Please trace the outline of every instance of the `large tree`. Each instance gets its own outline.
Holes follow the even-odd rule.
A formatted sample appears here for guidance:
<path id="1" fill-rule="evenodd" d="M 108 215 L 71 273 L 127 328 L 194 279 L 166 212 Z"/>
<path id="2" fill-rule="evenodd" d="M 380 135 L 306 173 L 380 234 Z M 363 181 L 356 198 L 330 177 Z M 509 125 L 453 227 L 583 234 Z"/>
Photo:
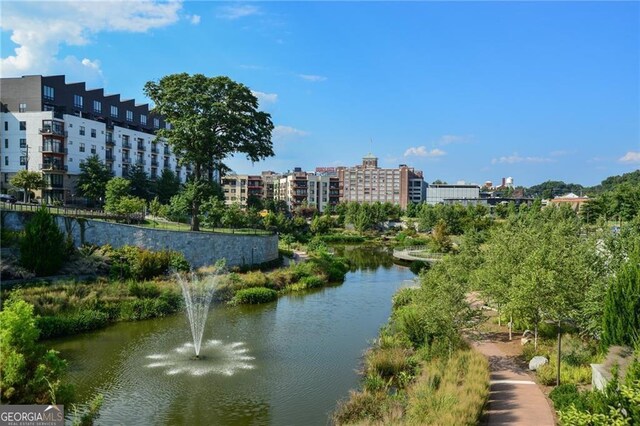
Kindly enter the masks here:
<path id="1" fill-rule="evenodd" d="M 154 192 L 153 184 L 148 175 L 145 171 L 143 165 L 134 165 L 129 171 L 127 177 L 130 182 L 130 195 L 149 201 L 153 198 Z"/>
<path id="2" fill-rule="evenodd" d="M 112 178 L 112 173 L 97 155 L 92 155 L 84 161 L 80 163 L 80 172 L 76 188 L 80 195 L 94 202 L 100 202 L 104 200 L 107 182 Z"/>
<path id="3" fill-rule="evenodd" d="M 174 172 L 169 169 L 163 169 L 162 173 L 156 182 L 156 194 L 159 202 L 163 204 L 167 204 L 173 196 L 177 194 L 180 190 L 180 180 Z"/>
<path id="4" fill-rule="evenodd" d="M 201 74 L 180 73 L 163 77 L 158 82 L 150 81 L 144 87 L 145 94 L 155 103 L 154 112 L 162 116 L 171 126 L 158 131 L 158 136 L 165 139 L 179 157 L 181 164 L 192 165 L 194 181 L 210 180 L 214 170 L 225 170 L 224 159 L 235 153 L 244 153 L 250 161 L 257 161 L 273 155 L 271 136 L 273 125 L 269 114 L 258 110 L 258 101 L 249 88 L 226 77 L 207 77 Z M 195 197 L 191 203 L 192 230 L 199 230 L 199 211 L 203 198 Z"/>
<path id="5" fill-rule="evenodd" d="M 45 184 L 43 176 L 41 173 L 32 171 L 24 170 L 19 170 L 10 180 L 10 184 L 13 186 L 24 190 L 24 202 L 29 202 L 29 196 L 31 189 L 41 189 Z"/>

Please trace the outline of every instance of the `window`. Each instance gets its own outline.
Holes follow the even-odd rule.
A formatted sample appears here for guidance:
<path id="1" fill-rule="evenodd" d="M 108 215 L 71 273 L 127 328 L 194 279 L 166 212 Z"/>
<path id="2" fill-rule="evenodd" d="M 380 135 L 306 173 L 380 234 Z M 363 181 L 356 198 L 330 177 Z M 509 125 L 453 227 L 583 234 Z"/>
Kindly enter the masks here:
<path id="1" fill-rule="evenodd" d="M 91 129 L 91 136 L 92 138 L 96 138 L 97 133 L 96 129 Z"/>
<path id="2" fill-rule="evenodd" d="M 4 147 L 7 148 L 8 148 L 9 143 L 8 139 L 5 139 L 4 143 Z"/>
<path id="3" fill-rule="evenodd" d="M 50 87 L 45 85 L 44 87 L 43 85 L 43 95 L 44 99 L 49 100 L 54 100 L 54 88 Z"/>
<path id="4" fill-rule="evenodd" d="M 91 154 L 96 154 L 97 150 L 96 152 L 96 145 L 91 145 Z"/>
<path id="5" fill-rule="evenodd" d="M 133 111 L 129 110 L 126 110 L 126 120 L 129 121 L 133 121 Z"/>
<path id="6" fill-rule="evenodd" d="M 22 131 L 26 130 L 27 126 L 26 125 L 26 121 L 21 121 L 19 122 L 20 130 Z"/>
<path id="7" fill-rule="evenodd" d="M 119 117 L 118 116 L 118 107 L 116 106 L 111 106 L 110 111 L 110 115 L 115 118 Z"/>
<path id="8" fill-rule="evenodd" d="M 79 95 L 74 95 L 74 107 L 79 108 L 83 108 L 83 96 Z"/>
<path id="9" fill-rule="evenodd" d="M 4 124 L 4 130 L 7 131 L 8 131 L 8 121 L 5 121 Z"/>
<path id="10" fill-rule="evenodd" d="M 140 121 L 142 125 L 146 125 L 147 123 L 147 116 L 142 114 L 140 116 Z"/>
<path id="11" fill-rule="evenodd" d="M 27 159 L 26 161 L 27 157 L 25 156 L 20 156 L 20 165 L 23 166 L 27 164 Z"/>
<path id="12" fill-rule="evenodd" d="M 158 118 L 154 118 L 154 128 L 159 128 L 160 126 L 160 122 Z"/>
<path id="13" fill-rule="evenodd" d="M 23 149 L 27 147 L 26 139 L 21 138 L 20 141 L 20 148 L 24 148 Z"/>
<path id="14" fill-rule="evenodd" d="M 94 100 L 93 103 L 93 108 L 94 112 L 101 113 L 102 111 L 102 105 L 101 101 Z"/>
<path id="15" fill-rule="evenodd" d="M 79 151 L 81 152 L 85 152 L 85 145 L 84 143 L 80 143 Z"/>
<path id="16" fill-rule="evenodd" d="M 54 106 L 50 105 L 44 105 L 43 110 L 46 111 L 53 111 L 55 110 Z"/>
<path id="17" fill-rule="evenodd" d="M 168 130 L 172 129 L 171 128 L 171 124 L 167 122 L 166 124 L 165 122 L 165 128 Z"/>
<path id="18" fill-rule="evenodd" d="M 19 112 L 26 112 L 27 107 L 25 103 L 20 103 L 19 106 Z"/>
<path id="19" fill-rule="evenodd" d="M 85 134 L 85 126 L 80 126 L 79 131 L 79 135 L 84 136 Z"/>
<path id="20" fill-rule="evenodd" d="M 7 156 L 4 157 L 5 161 L 5 166 L 8 166 L 9 164 L 9 157 Z"/>

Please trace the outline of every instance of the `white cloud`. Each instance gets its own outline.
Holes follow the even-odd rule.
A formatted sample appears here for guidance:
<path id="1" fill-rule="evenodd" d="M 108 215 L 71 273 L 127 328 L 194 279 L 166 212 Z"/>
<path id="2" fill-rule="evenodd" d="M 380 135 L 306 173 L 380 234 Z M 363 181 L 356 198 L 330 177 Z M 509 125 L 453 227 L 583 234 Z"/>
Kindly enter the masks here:
<path id="1" fill-rule="evenodd" d="M 278 96 L 277 94 L 273 93 L 267 93 L 259 91 L 252 91 L 252 94 L 258 98 L 259 102 L 262 103 L 273 103 L 277 102 Z"/>
<path id="2" fill-rule="evenodd" d="M 259 8 L 255 6 L 247 5 L 239 5 L 237 6 L 228 6 L 222 7 L 218 10 L 217 17 L 222 19 L 233 20 L 249 16 L 256 15 L 261 13 Z"/>
<path id="3" fill-rule="evenodd" d="M 433 158 L 443 156 L 446 154 L 445 151 L 435 148 L 431 150 L 427 150 L 426 146 L 420 146 L 418 147 L 411 147 L 406 150 L 404 154 L 405 157 L 414 156 L 420 157 Z"/>
<path id="4" fill-rule="evenodd" d="M 502 156 L 497 158 L 493 158 L 491 161 L 492 164 L 505 164 L 528 163 L 543 163 L 554 162 L 555 160 L 550 158 L 540 157 L 535 157 L 531 156 L 525 157 L 519 156 L 518 154 L 514 154 L 509 156 Z"/>
<path id="5" fill-rule="evenodd" d="M 296 137 L 303 137 L 308 135 L 308 132 L 301 130 L 297 129 L 293 127 L 281 125 L 276 125 L 272 133 L 272 138 L 276 141 L 281 141 L 286 139 L 290 139 Z"/>
<path id="6" fill-rule="evenodd" d="M 619 158 L 618 162 L 627 163 L 640 163 L 640 152 L 632 151 L 628 151 L 623 157 Z"/>
<path id="7" fill-rule="evenodd" d="M 322 76 L 318 75 L 300 74 L 297 76 L 307 81 L 314 82 L 321 82 L 327 80 L 327 77 Z"/>
<path id="8" fill-rule="evenodd" d="M 201 21 L 201 16 L 199 15 L 193 14 L 195 15 L 187 15 L 187 18 L 191 24 L 196 25 L 198 25 Z"/>
<path id="9" fill-rule="evenodd" d="M 92 74 L 94 78 L 102 79 L 98 61 L 87 58 L 79 59 L 72 56 L 61 59 L 57 56 L 61 45 L 79 46 L 89 44 L 95 34 L 106 31 L 143 33 L 153 29 L 168 26 L 178 21 L 179 17 L 178 13 L 182 6 L 182 1 L 162 2 L 147 0 L 145 1 L 122 1 L 100 2 L 95 1 L 7 2 L 3 3 L 3 16 L 0 29 L 11 33 L 11 41 L 17 45 L 12 55 L 0 59 L 0 72 L 3 77 L 37 74 L 61 73 L 69 75 L 71 79 L 76 79 L 80 75 Z M 77 70 L 66 67 L 72 62 L 76 62 L 82 67 Z"/>

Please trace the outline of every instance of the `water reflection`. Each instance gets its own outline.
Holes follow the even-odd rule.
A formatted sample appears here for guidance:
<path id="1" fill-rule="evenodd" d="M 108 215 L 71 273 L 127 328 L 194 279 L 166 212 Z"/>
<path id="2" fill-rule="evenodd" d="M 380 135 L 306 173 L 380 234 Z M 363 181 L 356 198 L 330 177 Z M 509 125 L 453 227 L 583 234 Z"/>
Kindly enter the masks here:
<path id="1" fill-rule="evenodd" d="M 355 246 L 342 245 L 338 246 L 332 246 L 337 255 L 347 258 L 350 262 L 350 269 L 352 273 L 358 270 L 376 270 L 380 267 L 387 269 L 392 268 L 394 264 L 392 255 L 385 247 L 363 245 Z"/>

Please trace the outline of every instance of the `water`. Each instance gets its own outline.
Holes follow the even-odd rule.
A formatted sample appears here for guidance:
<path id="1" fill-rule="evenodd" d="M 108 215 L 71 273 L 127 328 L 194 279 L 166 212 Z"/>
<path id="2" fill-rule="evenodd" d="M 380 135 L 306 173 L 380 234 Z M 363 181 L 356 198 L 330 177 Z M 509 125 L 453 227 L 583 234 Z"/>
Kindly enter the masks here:
<path id="1" fill-rule="evenodd" d="M 220 276 L 208 275 L 200 277 L 193 273 L 189 276 L 175 274 L 176 278 L 181 286 L 184 302 L 193 340 L 193 344 L 191 346 L 195 352 L 196 359 L 200 355 L 201 343 L 212 297 Z M 182 354 L 186 351 L 178 352 Z"/>
<path id="2" fill-rule="evenodd" d="M 361 365 L 362 355 L 390 315 L 391 297 L 400 286 L 412 284 L 413 274 L 406 268 L 394 265 L 389 256 L 367 249 L 347 249 L 345 255 L 361 260 L 342 284 L 301 294 L 289 295 L 267 305 L 231 307 L 216 305 L 211 308 L 205 329 L 201 353 L 202 361 L 189 360 L 193 351 L 188 322 L 183 314 L 153 320 L 119 324 L 97 332 L 55 341 L 53 345 L 70 363 L 69 380 L 75 383 L 79 398 L 87 398 L 99 391 L 105 398 L 97 424 L 148 425 L 152 424 L 227 425 L 325 425 L 338 400 L 346 398 L 350 389 L 360 385 L 357 370 Z"/>

